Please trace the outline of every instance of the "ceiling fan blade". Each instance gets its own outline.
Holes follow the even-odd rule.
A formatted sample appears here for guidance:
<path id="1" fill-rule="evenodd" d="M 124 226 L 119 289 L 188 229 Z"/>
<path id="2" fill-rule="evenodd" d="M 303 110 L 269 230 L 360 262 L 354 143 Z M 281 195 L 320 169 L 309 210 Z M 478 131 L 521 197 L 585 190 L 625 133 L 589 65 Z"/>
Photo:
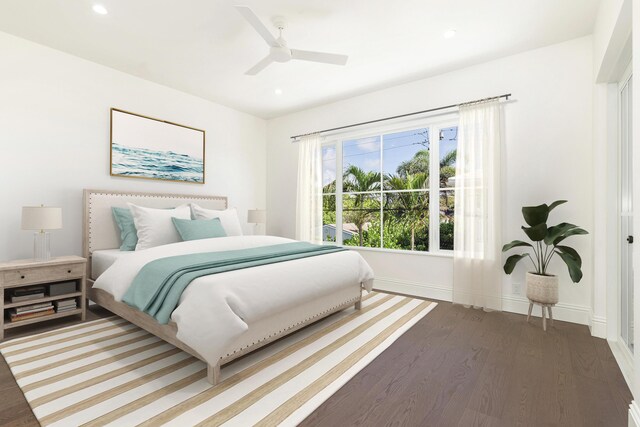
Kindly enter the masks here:
<path id="1" fill-rule="evenodd" d="M 273 35 L 267 28 L 253 11 L 247 6 L 239 5 L 235 5 L 235 7 L 239 12 L 253 27 L 258 33 L 266 42 L 270 46 L 275 47 L 279 47 L 280 45 L 276 40 L 276 39 Z"/>
<path id="2" fill-rule="evenodd" d="M 270 55 L 268 55 L 260 61 L 245 73 L 247 75 L 255 75 L 261 71 L 273 62 Z"/>
<path id="3" fill-rule="evenodd" d="M 334 54 L 330 53 L 310 51 L 294 49 L 290 49 L 291 53 L 292 59 L 294 59 L 332 64 L 339 65 L 344 65 L 347 63 L 348 57 L 347 55 Z"/>

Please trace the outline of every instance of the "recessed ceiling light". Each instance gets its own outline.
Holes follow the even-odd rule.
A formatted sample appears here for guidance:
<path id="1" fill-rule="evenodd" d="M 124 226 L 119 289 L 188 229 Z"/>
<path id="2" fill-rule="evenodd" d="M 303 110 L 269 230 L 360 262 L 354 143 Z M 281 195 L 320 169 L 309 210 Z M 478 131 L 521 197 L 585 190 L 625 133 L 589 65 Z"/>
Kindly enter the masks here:
<path id="1" fill-rule="evenodd" d="M 102 5 L 98 4 L 95 4 L 92 8 L 94 12 L 101 15 L 105 15 L 109 13 L 108 12 L 106 8 Z"/>
<path id="2" fill-rule="evenodd" d="M 277 87 L 274 91 L 275 94 L 279 96 L 280 94 L 281 96 L 283 92 L 282 89 L 278 88 Z"/>
<path id="3" fill-rule="evenodd" d="M 456 34 L 456 30 L 452 29 L 449 30 L 443 33 L 443 37 L 448 39 L 454 37 Z"/>

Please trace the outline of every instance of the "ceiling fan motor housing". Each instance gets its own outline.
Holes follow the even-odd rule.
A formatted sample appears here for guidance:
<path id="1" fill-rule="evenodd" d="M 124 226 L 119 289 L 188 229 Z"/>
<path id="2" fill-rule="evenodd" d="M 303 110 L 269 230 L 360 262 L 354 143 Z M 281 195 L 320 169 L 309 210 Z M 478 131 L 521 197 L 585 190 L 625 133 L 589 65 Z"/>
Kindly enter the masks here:
<path id="1" fill-rule="evenodd" d="M 270 47 L 270 54 L 272 61 L 279 62 L 283 63 L 291 60 L 291 52 L 287 45 L 286 41 L 282 37 L 278 37 L 277 41 L 281 46 L 274 46 Z"/>

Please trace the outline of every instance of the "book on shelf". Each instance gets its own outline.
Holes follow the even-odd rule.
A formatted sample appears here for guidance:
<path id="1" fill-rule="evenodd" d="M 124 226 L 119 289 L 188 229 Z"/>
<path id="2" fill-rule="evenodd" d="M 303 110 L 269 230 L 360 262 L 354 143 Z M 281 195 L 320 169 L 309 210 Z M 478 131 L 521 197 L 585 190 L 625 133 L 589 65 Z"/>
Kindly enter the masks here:
<path id="1" fill-rule="evenodd" d="M 11 295 L 14 296 L 18 297 L 36 294 L 45 293 L 45 287 L 43 286 L 28 286 L 30 287 L 16 288 L 11 291 Z"/>
<path id="2" fill-rule="evenodd" d="M 74 308 L 77 304 L 77 303 L 75 299 L 68 299 L 66 300 L 62 300 L 54 301 L 54 305 L 58 308 L 63 307 L 73 306 Z"/>
<path id="3" fill-rule="evenodd" d="M 57 313 L 61 313 L 66 312 L 77 310 L 77 307 L 73 306 L 74 307 L 70 307 L 58 308 L 56 311 Z"/>
<path id="4" fill-rule="evenodd" d="M 18 309 L 23 307 L 9 309 L 9 314 L 14 315 L 20 315 L 33 313 L 53 309 L 53 306 L 50 304 L 44 307 L 33 308 L 29 309 L 20 310 Z"/>
<path id="5" fill-rule="evenodd" d="M 19 313 L 26 312 L 39 309 L 48 308 L 52 307 L 52 306 L 51 302 L 43 302 L 45 303 L 40 303 L 28 305 L 17 307 L 14 309 L 16 313 Z"/>
<path id="6" fill-rule="evenodd" d="M 55 313 L 53 306 L 48 309 L 44 310 L 30 313 L 10 314 L 10 318 L 11 322 L 16 322 L 35 318 L 47 316 Z"/>
<path id="7" fill-rule="evenodd" d="M 44 292 L 40 293 L 34 294 L 19 296 L 11 296 L 11 303 L 23 302 L 26 301 L 40 299 L 45 297 L 45 296 Z"/>

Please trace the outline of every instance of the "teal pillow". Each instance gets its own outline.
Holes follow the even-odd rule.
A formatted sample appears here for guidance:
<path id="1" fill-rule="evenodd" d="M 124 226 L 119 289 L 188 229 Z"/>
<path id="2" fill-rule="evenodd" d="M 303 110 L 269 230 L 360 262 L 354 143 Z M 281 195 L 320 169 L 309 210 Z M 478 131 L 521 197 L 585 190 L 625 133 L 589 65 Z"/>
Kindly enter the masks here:
<path id="1" fill-rule="evenodd" d="M 131 211 L 127 208 L 112 207 L 112 211 L 116 222 L 120 230 L 121 243 L 120 250 L 123 251 L 134 251 L 138 241 L 137 232 Z"/>
<path id="2" fill-rule="evenodd" d="M 204 220 L 191 220 L 175 218 L 171 218 L 176 229 L 184 241 L 197 240 L 202 239 L 222 237 L 226 237 L 226 234 L 219 218 L 208 219 Z"/>

